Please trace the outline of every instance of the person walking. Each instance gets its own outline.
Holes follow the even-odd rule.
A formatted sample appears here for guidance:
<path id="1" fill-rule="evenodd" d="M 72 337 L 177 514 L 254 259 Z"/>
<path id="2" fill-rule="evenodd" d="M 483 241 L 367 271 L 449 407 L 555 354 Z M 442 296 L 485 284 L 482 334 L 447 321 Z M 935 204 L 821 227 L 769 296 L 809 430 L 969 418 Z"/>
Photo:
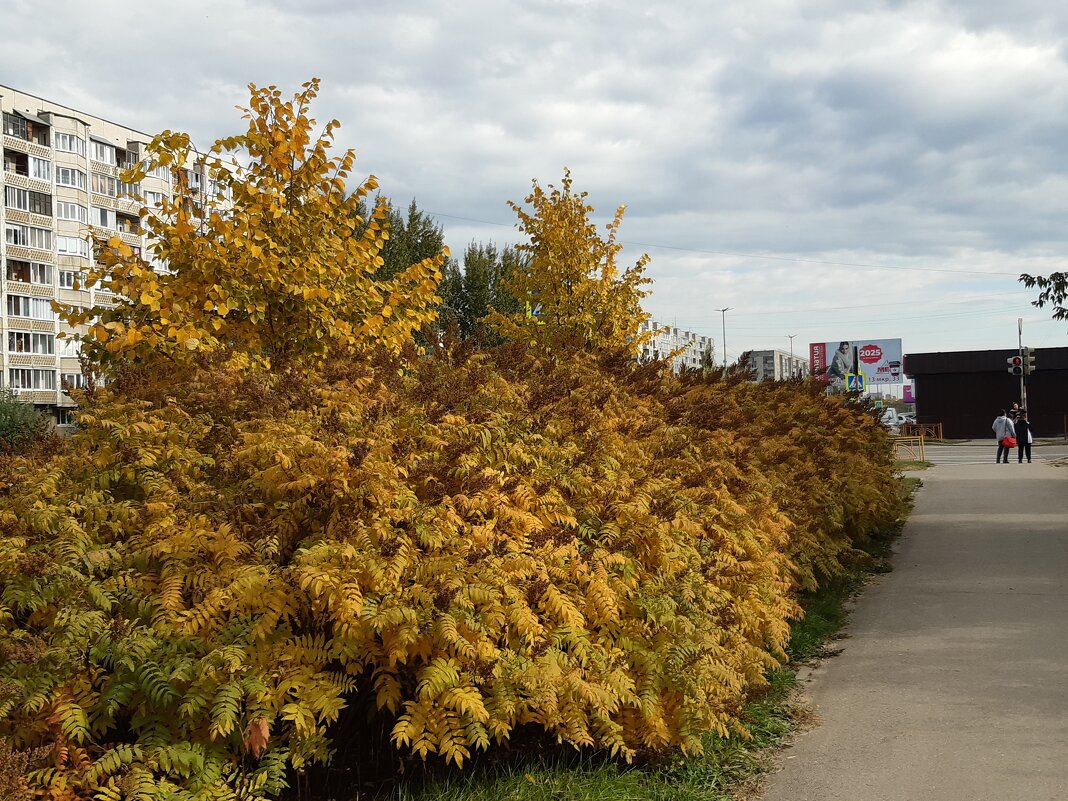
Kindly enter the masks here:
<path id="1" fill-rule="evenodd" d="M 1008 456 L 1011 449 L 1011 446 L 1005 444 L 1007 438 L 1015 438 L 1015 428 L 1011 419 L 1006 414 L 1004 408 L 995 419 L 992 425 L 992 429 L 998 441 L 998 449 L 996 459 L 997 463 L 1008 463 Z"/>
<path id="2" fill-rule="evenodd" d="M 1031 448 L 1033 441 L 1033 437 L 1028 417 L 1026 411 L 1021 411 L 1019 418 L 1014 425 L 1015 435 L 1017 439 L 1018 462 L 1022 463 L 1026 452 L 1027 463 L 1031 463 L 1032 459 Z"/>

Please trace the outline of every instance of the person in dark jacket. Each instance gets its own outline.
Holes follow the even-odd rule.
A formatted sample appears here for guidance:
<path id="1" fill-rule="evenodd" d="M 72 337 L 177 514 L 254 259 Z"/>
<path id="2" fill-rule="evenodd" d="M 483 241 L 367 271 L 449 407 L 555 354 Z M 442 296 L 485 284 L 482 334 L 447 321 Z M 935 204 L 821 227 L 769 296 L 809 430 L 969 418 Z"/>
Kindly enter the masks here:
<path id="1" fill-rule="evenodd" d="M 1026 412 L 1022 411 L 1018 419 L 1015 424 L 1015 431 L 1017 440 L 1018 462 L 1022 463 L 1026 452 L 1027 463 L 1031 463 L 1032 459 L 1031 451 L 1031 447 L 1033 439 L 1030 423 Z"/>

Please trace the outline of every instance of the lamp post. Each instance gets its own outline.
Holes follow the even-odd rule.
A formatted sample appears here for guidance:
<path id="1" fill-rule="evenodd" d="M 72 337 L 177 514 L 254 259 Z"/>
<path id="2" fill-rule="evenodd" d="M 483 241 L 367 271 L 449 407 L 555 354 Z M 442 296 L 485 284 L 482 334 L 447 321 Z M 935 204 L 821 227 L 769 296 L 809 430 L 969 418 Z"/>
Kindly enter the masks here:
<path id="1" fill-rule="evenodd" d="M 786 335 L 790 341 L 790 378 L 795 377 L 795 370 L 793 344 L 793 340 L 796 335 Z"/>
<path id="2" fill-rule="evenodd" d="M 726 370 L 727 364 L 727 357 L 725 343 L 725 315 L 727 311 L 731 310 L 732 307 L 725 307 L 721 309 L 716 309 L 716 311 L 720 312 L 722 316 L 722 335 L 721 344 L 723 352 L 723 364 L 724 370 Z"/>

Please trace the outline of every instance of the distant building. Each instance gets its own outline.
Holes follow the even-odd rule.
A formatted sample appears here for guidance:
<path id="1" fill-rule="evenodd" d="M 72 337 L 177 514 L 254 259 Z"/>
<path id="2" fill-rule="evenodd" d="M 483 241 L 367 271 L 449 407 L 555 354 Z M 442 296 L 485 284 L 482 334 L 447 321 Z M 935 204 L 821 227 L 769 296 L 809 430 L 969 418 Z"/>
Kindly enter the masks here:
<path id="1" fill-rule="evenodd" d="M 60 338 L 58 334 L 83 335 L 86 329 L 72 330 L 57 318 L 51 301 L 88 307 L 113 305 L 118 299 L 103 287 L 86 285 L 83 276 L 93 265 L 92 248 L 87 229 L 91 226 L 121 240 L 139 254 L 147 244 L 140 225 L 141 199 L 150 209 L 174 193 L 171 169 L 158 166 L 136 185 L 121 181 L 122 171 L 144 160 L 150 135 L 0 84 L 3 168 L 0 172 L 0 229 L 0 292 L 3 296 L 0 317 L 0 384 L 52 416 L 59 425 L 71 424 L 70 412 L 75 406 L 65 388 L 84 386 L 77 338 Z M 185 173 L 190 186 L 210 195 L 218 188 L 201 164 L 188 164 Z"/>
<path id="2" fill-rule="evenodd" d="M 943 423 L 943 435 L 950 438 L 976 438 L 993 440 L 991 424 L 998 411 L 1020 400 L 1020 378 L 1007 372 L 1007 360 L 1018 353 L 1017 349 L 906 354 L 904 368 L 906 375 L 914 380 L 917 423 Z M 1034 433 L 1043 437 L 1060 436 L 1068 431 L 1068 347 L 1035 349 L 1035 372 L 1027 377 L 1027 406 Z"/>
<path id="3" fill-rule="evenodd" d="M 809 373 L 809 363 L 807 359 L 780 350 L 772 349 L 748 352 L 748 364 L 755 381 L 774 380 L 783 380 L 800 377 L 806 377 Z"/>
<path id="4" fill-rule="evenodd" d="M 701 366 L 702 354 L 713 353 L 714 342 L 712 338 L 650 320 L 642 324 L 642 332 L 652 332 L 651 338 L 642 347 L 641 360 L 665 359 L 678 349 L 682 351 L 671 358 L 673 369 L 677 372 L 684 368 L 696 368 Z"/>

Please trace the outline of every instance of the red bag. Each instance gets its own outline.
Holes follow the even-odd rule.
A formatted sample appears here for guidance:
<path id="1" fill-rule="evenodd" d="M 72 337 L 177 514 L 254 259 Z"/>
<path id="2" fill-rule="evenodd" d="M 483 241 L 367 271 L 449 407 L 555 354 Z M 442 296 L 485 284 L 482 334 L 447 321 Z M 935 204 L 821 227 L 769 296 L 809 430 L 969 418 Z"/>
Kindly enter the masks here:
<path id="1" fill-rule="evenodd" d="M 1009 448 L 1013 448 L 1017 446 L 1017 442 L 1016 438 L 1009 436 L 1003 438 L 1001 443 L 1004 447 Z"/>

